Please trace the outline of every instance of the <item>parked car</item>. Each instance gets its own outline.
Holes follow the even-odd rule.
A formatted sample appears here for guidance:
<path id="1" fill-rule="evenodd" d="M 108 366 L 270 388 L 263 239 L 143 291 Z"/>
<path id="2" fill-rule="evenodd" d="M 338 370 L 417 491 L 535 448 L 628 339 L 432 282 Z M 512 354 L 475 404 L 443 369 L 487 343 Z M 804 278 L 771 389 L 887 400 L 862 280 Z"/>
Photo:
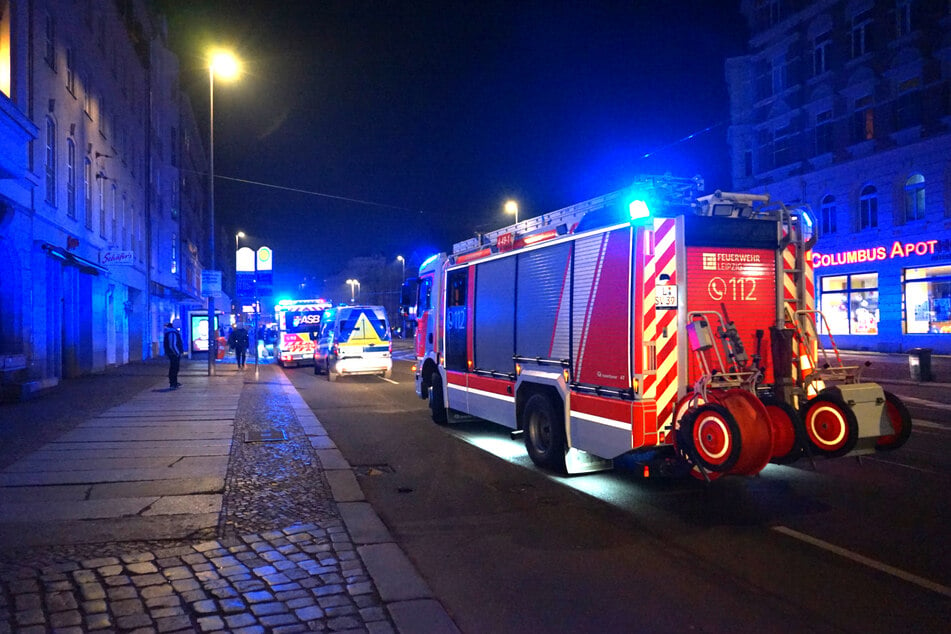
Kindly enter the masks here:
<path id="1" fill-rule="evenodd" d="M 389 324 L 385 309 L 381 306 L 340 306 L 323 311 L 318 339 L 314 354 L 314 374 L 326 373 L 329 381 L 336 381 L 341 375 L 374 374 L 389 378 L 392 371 L 392 343 Z"/>

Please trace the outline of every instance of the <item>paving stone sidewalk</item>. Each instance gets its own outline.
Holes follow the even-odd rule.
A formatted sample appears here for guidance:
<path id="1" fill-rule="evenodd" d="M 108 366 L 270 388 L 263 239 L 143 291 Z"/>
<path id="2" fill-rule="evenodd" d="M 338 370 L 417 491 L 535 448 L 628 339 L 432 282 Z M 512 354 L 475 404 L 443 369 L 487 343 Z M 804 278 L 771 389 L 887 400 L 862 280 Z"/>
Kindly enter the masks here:
<path id="1" fill-rule="evenodd" d="M 225 366 L 218 371 L 224 375 L 203 380 L 242 382 L 217 529 L 203 529 L 175 540 L 109 541 L 52 544 L 13 552 L 0 546 L 0 632 L 37 632 L 454 632 L 458 630 L 363 497 L 350 466 L 279 368 L 263 365 L 258 381 L 247 369 L 243 375 Z M 282 430 L 288 439 L 278 442 L 245 442 L 254 432 Z M 183 382 L 201 380 L 202 367 L 194 363 L 183 368 Z M 6 459 L 6 470 L 15 469 L 16 459 Z M 20 448 L 20 459 L 30 455 Z M 168 396 L 182 397 L 186 390 Z"/>

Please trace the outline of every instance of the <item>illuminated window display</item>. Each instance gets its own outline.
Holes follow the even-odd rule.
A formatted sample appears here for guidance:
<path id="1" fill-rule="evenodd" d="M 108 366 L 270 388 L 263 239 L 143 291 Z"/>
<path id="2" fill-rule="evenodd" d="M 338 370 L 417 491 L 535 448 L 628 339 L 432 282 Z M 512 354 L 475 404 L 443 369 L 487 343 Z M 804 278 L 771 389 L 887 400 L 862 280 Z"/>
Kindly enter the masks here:
<path id="1" fill-rule="evenodd" d="M 903 270 L 905 322 L 906 333 L 951 334 L 951 265 L 908 269 Z"/>
<path id="2" fill-rule="evenodd" d="M 827 322 L 830 334 L 835 335 L 877 335 L 880 317 L 879 310 L 878 273 L 860 273 L 848 275 L 826 276 L 821 278 L 820 307 Z M 823 331 L 825 325 L 820 325 Z"/>

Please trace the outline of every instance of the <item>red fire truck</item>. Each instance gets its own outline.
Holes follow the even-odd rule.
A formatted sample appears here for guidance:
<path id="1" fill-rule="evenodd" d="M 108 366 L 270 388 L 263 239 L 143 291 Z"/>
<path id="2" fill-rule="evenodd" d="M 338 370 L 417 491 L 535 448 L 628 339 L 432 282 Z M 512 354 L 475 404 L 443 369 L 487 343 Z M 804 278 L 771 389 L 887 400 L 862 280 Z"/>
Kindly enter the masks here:
<path id="1" fill-rule="evenodd" d="M 463 414 L 500 424 L 523 436 L 528 454 L 537 465 L 557 472 L 573 474 L 612 468 L 614 458 L 627 457 L 644 464 L 644 471 L 683 468 L 708 481 L 726 474 L 756 474 L 770 462 L 789 463 L 803 456 L 837 457 L 898 448 L 909 436 L 912 422 L 903 403 L 878 385 L 861 381 L 861 368 L 843 365 L 834 344 L 822 346 L 823 317 L 815 310 L 811 250 L 817 237 L 808 208 L 790 208 L 763 195 L 718 192 L 703 197 L 700 178 L 642 177 L 628 188 L 509 226 L 454 245 L 452 254 L 436 254 L 420 267 L 417 300 L 415 392 L 429 403 L 434 421 L 442 425 Z"/>

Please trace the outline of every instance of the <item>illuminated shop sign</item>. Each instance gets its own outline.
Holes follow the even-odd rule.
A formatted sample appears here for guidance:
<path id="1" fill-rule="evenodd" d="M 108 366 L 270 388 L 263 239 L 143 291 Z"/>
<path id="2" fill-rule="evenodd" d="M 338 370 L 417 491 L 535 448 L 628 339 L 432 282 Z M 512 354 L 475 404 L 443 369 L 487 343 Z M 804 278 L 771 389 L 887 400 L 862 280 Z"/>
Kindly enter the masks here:
<path id="1" fill-rule="evenodd" d="M 945 245 L 938 246 L 941 241 L 935 239 L 926 241 L 912 242 L 894 241 L 890 247 L 884 245 L 827 254 L 813 252 L 813 264 L 815 268 L 895 259 L 929 255 L 934 255 L 947 249 Z"/>

